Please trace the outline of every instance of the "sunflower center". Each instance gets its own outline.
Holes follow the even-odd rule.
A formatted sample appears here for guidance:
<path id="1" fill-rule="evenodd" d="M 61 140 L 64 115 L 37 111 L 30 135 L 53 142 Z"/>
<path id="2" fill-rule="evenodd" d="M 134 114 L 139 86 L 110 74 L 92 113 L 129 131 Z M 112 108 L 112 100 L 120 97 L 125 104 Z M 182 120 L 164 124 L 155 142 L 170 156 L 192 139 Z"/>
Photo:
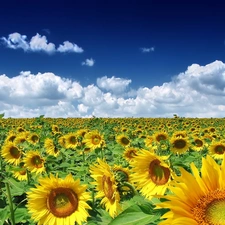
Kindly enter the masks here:
<path id="1" fill-rule="evenodd" d="M 225 146 L 221 145 L 217 145 L 219 146 L 216 146 L 215 151 L 215 153 L 219 154 L 223 154 L 225 151 Z"/>
<path id="2" fill-rule="evenodd" d="M 21 175 L 25 175 L 26 173 L 26 169 L 23 169 L 19 171 L 20 176 Z"/>
<path id="3" fill-rule="evenodd" d="M 195 219 L 198 223 L 199 224 L 210 224 L 221 225 L 225 225 L 225 216 L 224 212 L 225 206 L 225 190 L 221 190 L 217 189 L 209 193 L 205 196 L 201 197 L 196 205 L 193 209 L 193 214 Z"/>
<path id="4" fill-rule="evenodd" d="M 31 137 L 31 139 L 34 143 L 38 142 L 39 139 L 38 136 L 34 135 Z"/>
<path id="5" fill-rule="evenodd" d="M 103 174 L 102 181 L 102 185 L 104 193 L 107 198 L 111 200 L 113 199 L 113 185 L 111 179 L 110 181 L 110 177 L 108 177 L 104 175 Z"/>
<path id="6" fill-rule="evenodd" d="M 11 156 L 14 156 L 12 157 L 16 159 L 20 158 L 21 154 L 21 153 L 17 147 L 13 146 L 10 148 L 10 152 Z"/>
<path id="7" fill-rule="evenodd" d="M 157 158 L 150 163 L 149 170 L 149 175 L 152 181 L 157 185 L 163 185 L 167 183 L 169 179 L 170 175 L 170 171 L 169 168 L 164 167 L 160 165 L 160 162 Z"/>
<path id="8" fill-rule="evenodd" d="M 195 142 L 196 146 L 199 147 L 203 146 L 203 144 L 202 140 L 198 139 L 196 139 Z"/>
<path id="9" fill-rule="evenodd" d="M 161 134 L 159 135 L 157 135 L 156 139 L 159 143 L 161 140 L 166 140 L 167 137 L 165 135 Z"/>
<path id="10" fill-rule="evenodd" d="M 174 144 L 174 148 L 175 147 L 179 149 L 181 149 L 185 147 L 186 145 L 186 141 L 182 139 L 178 139 L 180 140 L 175 140 Z"/>
<path id="11" fill-rule="evenodd" d="M 69 216 L 77 210 L 78 206 L 78 199 L 76 193 L 74 193 L 74 191 L 68 188 L 58 187 L 60 188 L 52 189 L 47 200 L 47 205 L 52 214 L 57 217 L 65 217 Z"/>
<path id="12" fill-rule="evenodd" d="M 76 144 L 77 142 L 77 140 L 75 136 L 71 136 L 69 142 L 72 144 Z"/>
<path id="13" fill-rule="evenodd" d="M 128 145 L 130 141 L 125 137 L 122 137 L 121 140 L 122 144 L 127 145 Z"/>
<path id="14" fill-rule="evenodd" d="M 101 139 L 99 136 L 94 136 L 92 139 L 94 145 L 96 145 L 100 143 Z"/>
<path id="15" fill-rule="evenodd" d="M 32 159 L 32 163 L 36 168 L 40 168 L 44 165 L 42 165 L 43 163 L 43 159 L 39 156 L 34 156 Z"/>

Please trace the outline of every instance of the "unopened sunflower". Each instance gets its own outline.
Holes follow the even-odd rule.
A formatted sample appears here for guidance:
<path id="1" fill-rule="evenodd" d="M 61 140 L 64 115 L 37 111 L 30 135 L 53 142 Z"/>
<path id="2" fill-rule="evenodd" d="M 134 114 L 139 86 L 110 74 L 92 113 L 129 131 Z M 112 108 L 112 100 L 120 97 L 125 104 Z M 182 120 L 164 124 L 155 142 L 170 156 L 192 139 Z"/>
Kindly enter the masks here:
<path id="1" fill-rule="evenodd" d="M 117 214 L 118 212 L 121 208 L 119 203 L 120 201 L 120 195 L 117 189 L 117 185 L 115 177 L 111 168 L 107 163 L 102 160 L 98 159 L 97 162 L 99 163 L 90 166 L 90 170 L 91 176 L 95 181 L 92 184 L 96 185 L 96 189 L 97 193 L 96 198 L 101 198 L 101 204 L 105 206 L 106 210 L 107 211 L 108 211 L 111 217 L 114 218 Z"/>
<path id="2" fill-rule="evenodd" d="M 167 189 L 169 183 L 170 183 L 171 179 L 171 175 L 172 173 L 170 167 L 164 162 L 163 158 L 156 155 L 147 150 L 141 150 L 134 158 L 130 163 L 132 167 L 131 172 L 131 180 L 134 184 L 138 190 L 140 190 L 141 194 L 147 198 L 150 199 L 156 194 L 163 195 Z"/>
<path id="3" fill-rule="evenodd" d="M 90 200 L 90 195 L 86 190 L 86 185 L 81 185 L 79 180 L 74 180 L 71 174 L 68 174 L 65 179 L 60 178 L 52 176 L 39 179 L 40 185 L 36 185 L 36 188 L 31 188 L 27 195 L 28 202 L 27 207 L 32 219 L 38 223 L 38 225 L 74 225 L 76 222 L 80 225 L 85 221 L 89 215 L 87 211 L 90 207 L 87 203 L 88 200 Z"/>
<path id="4" fill-rule="evenodd" d="M 221 166 L 216 163 L 210 156 L 205 157 L 207 158 L 202 158 L 202 165 L 201 169 L 200 174 L 194 163 L 191 163 L 192 174 L 187 172 L 184 168 L 180 168 L 181 176 L 175 176 L 174 179 L 169 188 L 173 194 L 161 197 L 168 200 L 161 203 L 158 203 L 156 208 L 167 208 L 170 210 L 162 216 L 163 221 L 158 224 L 161 225 L 176 225 L 180 224 L 191 225 L 225 225 L 225 215 L 224 211 L 225 207 L 225 155 Z"/>

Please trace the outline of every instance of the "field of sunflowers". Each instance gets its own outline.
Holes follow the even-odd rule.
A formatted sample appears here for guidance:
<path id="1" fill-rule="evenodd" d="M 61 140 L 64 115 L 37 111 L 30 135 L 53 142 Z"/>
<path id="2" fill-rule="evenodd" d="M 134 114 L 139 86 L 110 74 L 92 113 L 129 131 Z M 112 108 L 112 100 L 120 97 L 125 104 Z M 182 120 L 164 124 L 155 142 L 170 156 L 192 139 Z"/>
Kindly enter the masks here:
<path id="1" fill-rule="evenodd" d="M 220 225 L 225 224 L 225 153 L 225 118 L 182 118 L 174 115 L 174 118 L 47 118 L 43 116 L 36 118 L 19 119 L 9 118 L 0 118 L 0 225 L 14 224 L 35 225 L 72 225 L 76 224 L 97 225 L 164 225 L 177 224 L 182 225 L 215 224 Z"/>

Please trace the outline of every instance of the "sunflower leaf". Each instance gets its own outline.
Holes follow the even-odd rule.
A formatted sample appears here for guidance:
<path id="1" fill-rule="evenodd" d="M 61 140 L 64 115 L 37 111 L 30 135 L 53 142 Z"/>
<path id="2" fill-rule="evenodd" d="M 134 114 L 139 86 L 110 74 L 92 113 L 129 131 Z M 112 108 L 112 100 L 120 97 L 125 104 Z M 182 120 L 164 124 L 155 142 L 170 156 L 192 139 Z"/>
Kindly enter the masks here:
<path id="1" fill-rule="evenodd" d="M 143 212 L 143 210 L 141 206 L 137 205 L 134 205 L 128 208 L 116 217 L 109 225 L 121 225 L 119 224 L 128 225 L 134 225 L 132 224 L 139 225 L 146 225 L 152 223 L 158 219 L 160 217 L 157 215 L 153 215 L 145 213 L 144 211 L 146 211 L 146 207 Z"/>

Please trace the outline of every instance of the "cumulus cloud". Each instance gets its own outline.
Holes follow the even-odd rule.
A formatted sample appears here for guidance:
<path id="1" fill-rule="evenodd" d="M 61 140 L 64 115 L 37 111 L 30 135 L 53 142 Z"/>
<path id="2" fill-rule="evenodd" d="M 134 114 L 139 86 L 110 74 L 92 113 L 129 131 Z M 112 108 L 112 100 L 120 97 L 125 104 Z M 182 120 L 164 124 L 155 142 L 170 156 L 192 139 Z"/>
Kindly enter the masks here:
<path id="1" fill-rule="evenodd" d="M 1 38 L 1 40 L 6 47 L 13 49 L 22 49 L 27 52 L 38 52 L 40 51 L 45 52 L 51 54 L 51 53 L 60 52 L 60 53 L 64 52 L 69 52 L 82 53 L 84 50 L 76 44 L 72 43 L 68 41 L 64 41 L 62 45 L 61 43 L 57 49 L 55 45 L 55 44 L 48 41 L 45 35 L 41 35 L 37 33 L 37 34 L 30 39 L 30 41 L 27 40 L 27 36 L 26 35 L 22 35 L 19 33 L 15 32 L 15 33 L 10 34 L 9 33 L 8 38 L 4 37 Z"/>
<path id="2" fill-rule="evenodd" d="M 64 41 L 63 44 L 64 45 L 59 45 L 58 49 L 57 50 L 57 51 L 62 52 L 71 52 L 82 53 L 83 51 L 83 49 L 77 45 L 68 41 Z"/>
<path id="3" fill-rule="evenodd" d="M 148 87 L 141 87 L 135 90 L 131 89 L 131 80 L 117 77 L 101 77 L 96 80 L 96 84 L 92 84 L 87 86 L 82 86 L 76 81 L 69 79 L 63 78 L 53 73 L 41 73 L 33 74 L 29 71 L 23 71 L 18 75 L 11 78 L 4 74 L 0 76 L 0 113 L 5 113 L 5 117 L 34 117 L 44 115 L 47 117 L 89 117 L 93 116 L 102 117 L 172 117 L 176 112 L 179 116 L 190 117 L 224 117 L 225 113 L 225 64 L 219 60 L 206 65 L 202 65 L 194 64 L 189 66 L 187 70 L 173 77 L 170 82 L 164 83 L 160 86 Z M 128 96 L 129 91 L 133 93 Z"/>
<path id="4" fill-rule="evenodd" d="M 129 79 L 117 78 L 113 76 L 110 78 L 107 77 L 107 76 L 103 76 L 105 77 L 97 78 L 97 83 L 98 87 L 104 90 L 109 91 L 113 93 L 121 94 L 122 93 L 126 90 L 131 82 L 131 80 Z"/>
<path id="5" fill-rule="evenodd" d="M 155 51 L 155 47 L 151 47 L 149 48 L 143 47 L 145 48 L 140 48 L 140 49 L 143 53 L 147 53 Z"/>
<path id="6" fill-rule="evenodd" d="M 95 61 L 91 58 L 89 59 L 87 59 L 80 64 L 91 67 L 94 65 Z"/>

